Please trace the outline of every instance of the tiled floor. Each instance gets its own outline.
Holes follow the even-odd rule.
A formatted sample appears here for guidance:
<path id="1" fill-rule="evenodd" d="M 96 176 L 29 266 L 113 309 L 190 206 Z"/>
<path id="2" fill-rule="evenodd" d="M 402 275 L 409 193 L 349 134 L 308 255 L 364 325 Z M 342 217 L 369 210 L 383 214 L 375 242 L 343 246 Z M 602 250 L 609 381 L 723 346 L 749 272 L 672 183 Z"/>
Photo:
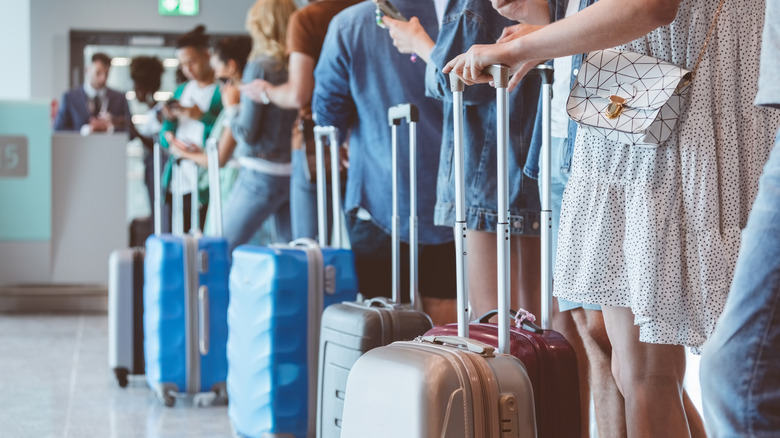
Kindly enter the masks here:
<path id="1" fill-rule="evenodd" d="M 105 315 L 6 315 L 0 314 L 0 437 L 17 438 L 142 438 L 220 438 L 233 436 L 225 407 L 190 407 L 180 400 L 174 408 L 164 408 L 147 388 L 143 379 L 131 381 L 127 388 L 119 388 L 107 364 L 107 319 Z"/>
<path id="2" fill-rule="evenodd" d="M 0 314 L 0 438 L 225 438 L 233 437 L 225 407 L 207 407 L 195 408 L 187 405 L 186 400 L 179 400 L 175 408 L 165 408 L 154 397 L 142 378 L 135 378 L 127 388 L 119 388 L 107 364 L 107 317 L 100 314 L 14 315 Z M 698 383 L 698 358 L 689 356 L 690 362 L 686 385 L 695 403 L 701 410 Z M 591 436 L 597 436 L 593 427 Z"/>

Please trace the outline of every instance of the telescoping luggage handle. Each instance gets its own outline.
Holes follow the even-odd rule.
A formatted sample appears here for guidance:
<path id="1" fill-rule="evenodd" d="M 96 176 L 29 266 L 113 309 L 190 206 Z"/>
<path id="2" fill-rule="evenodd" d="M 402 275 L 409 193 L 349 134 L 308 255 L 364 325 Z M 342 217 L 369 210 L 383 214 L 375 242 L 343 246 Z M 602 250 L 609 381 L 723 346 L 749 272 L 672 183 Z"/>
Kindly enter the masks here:
<path id="1" fill-rule="evenodd" d="M 342 247 L 342 224 L 339 164 L 339 154 L 340 148 L 337 128 L 333 126 L 314 126 L 315 144 L 315 155 L 318 174 L 324 176 L 317 179 L 317 190 L 318 240 L 321 247 L 326 247 L 328 234 L 327 221 L 327 202 L 325 177 L 326 173 L 323 138 L 327 138 L 330 146 L 331 172 L 331 190 L 333 217 L 333 232 L 332 241 L 334 247 Z"/>
<path id="2" fill-rule="evenodd" d="M 217 144 L 216 139 L 208 139 L 206 145 L 206 151 L 209 165 L 208 172 L 210 208 L 214 225 L 212 232 L 215 237 L 222 237 L 222 209 L 220 193 L 219 166 Z M 191 226 L 189 233 L 196 236 L 202 234 L 199 223 L 198 174 L 197 165 L 193 165 L 190 169 L 191 173 Z M 184 235 L 183 193 L 181 189 L 173 197 L 173 211 L 172 230 L 174 235 Z M 178 187 L 182 187 L 183 182 L 182 178 L 183 170 L 180 164 L 188 160 L 180 158 L 175 160 L 172 170 L 172 180 L 177 181 Z M 162 197 L 162 189 L 159 180 L 159 173 L 155 169 L 155 184 L 156 196 Z M 161 160 L 159 150 L 155 155 L 155 163 Z M 156 218 L 156 228 L 158 219 L 161 225 L 161 219 Z M 155 143 L 155 149 L 160 147 Z"/>
<path id="3" fill-rule="evenodd" d="M 154 188 L 154 204 L 152 209 L 154 217 L 154 234 L 158 236 L 162 234 L 162 212 L 164 201 L 164 197 L 162 193 L 161 181 L 160 176 L 162 172 L 162 151 L 159 142 L 159 135 L 154 135 L 153 158 L 153 164 L 154 176 L 153 180 Z"/>
<path id="4" fill-rule="evenodd" d="M 392 298 L 395 303 L 401 303 L 400 284 L 400 221 L 398 183 L 398 145 L 397 130 L 402 121 L 406 121 L 409 126 L 409 243 L 410 300 L 412 307 L 417 310 L 421 310 L 421 305 L 419 297 L 418 264 L 418 228 L 417 205 L 417 124 L 419 120 L 419 109 L 411 103 L 407 103 L 394 106 L 388 109 L 388 123 L 391 127 L 392 143 L 392 279 Z"/>
<path id="5" fill-rule="evenodd" d="M 508 221 L 508 127 L 508 67 L 501 65 L 494 65 L 488 68 L 488 73 L 493 77 L 497 92 L 497 135 L 498 221 L 497 227 L 498 293 L 498 318 L 499 352 L 509 354 L 510 278 L 510 233 Z M 552 216 L 550 204 L 550 171 L 551 165 L 550 146 L 551 140 L 550 125 L 551 109 L 550 104 L 553 69 L 548 65 L 539 65 L 533 71 L 542 77 L 543 120 L 542 157 L 542 294 L 542 327 L 550 329 L 552 322 L 552 269 L 551 234 Z M 456 243 L 458 270 L 458 335 L 468 337 L 468 300 L 465 267 L 465 194 L 463 172 L 463 106 L 462 95 L 465 85 L 456 74 L 450 73 L 451 89 L 453 93 L 455 142 L 456 233 Z"/>
<path id="6" fill-rule="evenodd" d="M 541 291 L 542 295 L 541 306 L 541 327 L 548 329 L 552 328 L 552 317 L 553 301 L 552 290 L 553 286 L 552 269 L 552 222 L 551 197 L 551 106 L 553 75 L 553 67 L 546 64 L 540 64 L 531 71 L 541 76 L 542 80 L 542 130 L 541 169 L 540 175 L 541 185 L 541 217 L 542 221 L 541 234 Z"/>
<path id="7" fill-rule="evenodd" d="M 497 157 L 498 199 L 497 245 L 498 327 L 498 352 L 508 354 L 510 350 L 509 346 L 510 276 L 510 233 L 508 219 L 508 115 L 507 105 L 509 69 L 501 64 L 488 67 L 487 72 L 492 76 L 497 92 L 496 102 L 497 106 Z M 458 280 L 458 335 L 464 337 L 468 337 L 468 300 L 465 267 L 466 252 L 465 247 L 465 192 L 463 172 L 463 104 L 462 95 L 465 85 L 456 74 L 450 73 L 451 88 L 453 96 L 455 146 L 454 150 L 456 201 L 456 220 L 455 224 Z"/>

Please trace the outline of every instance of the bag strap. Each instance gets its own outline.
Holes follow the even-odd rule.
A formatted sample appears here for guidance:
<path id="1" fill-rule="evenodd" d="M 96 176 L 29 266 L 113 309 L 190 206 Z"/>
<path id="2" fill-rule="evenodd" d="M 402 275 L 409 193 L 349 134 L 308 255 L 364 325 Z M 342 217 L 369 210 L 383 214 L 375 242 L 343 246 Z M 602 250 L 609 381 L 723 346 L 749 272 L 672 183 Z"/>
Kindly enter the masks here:
<path id="1" fill-rule="evenodd" d="M 717 22 L 723 7 L 725 0 L 721 0 L 719 4 L 712 22 L 708 31 L 707 37 L 705 41 L 704 45 L 695 65 L 691 73 L 690 78 L 687 82 L 690 83 L 693 79 L 703 58 L 709 43 L 711 37 L 716 27 Z"/>

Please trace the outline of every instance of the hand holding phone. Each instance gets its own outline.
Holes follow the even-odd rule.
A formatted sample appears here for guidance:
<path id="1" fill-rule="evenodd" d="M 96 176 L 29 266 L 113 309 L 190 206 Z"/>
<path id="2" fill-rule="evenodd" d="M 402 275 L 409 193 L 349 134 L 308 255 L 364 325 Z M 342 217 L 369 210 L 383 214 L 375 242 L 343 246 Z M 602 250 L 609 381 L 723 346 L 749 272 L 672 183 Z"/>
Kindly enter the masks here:
<path id="1" fill-rule="evenodd" d="M 394 5 L 388 0 L 374 0 L 376 7 L 376 13 L 375 11 L 377 25 L 385 30 L 387 28 L 382 19 L 385 15 L 397 20 L 404 21 L 408 21 Z"/>
<path id="2" fill-rule="evenodd" d="M 383 21 L 384 16 L 387 16 L 393 19 L 405 22 L 410 21 L 388 0 L 374 0 L 376 7 L 375 15 L 377 25 L 381 28 L 386 29 L 388 28 Z M 410 58 L 411 62 L 416 62 L 418 58 L 417 53 L 411 53 Z"/>

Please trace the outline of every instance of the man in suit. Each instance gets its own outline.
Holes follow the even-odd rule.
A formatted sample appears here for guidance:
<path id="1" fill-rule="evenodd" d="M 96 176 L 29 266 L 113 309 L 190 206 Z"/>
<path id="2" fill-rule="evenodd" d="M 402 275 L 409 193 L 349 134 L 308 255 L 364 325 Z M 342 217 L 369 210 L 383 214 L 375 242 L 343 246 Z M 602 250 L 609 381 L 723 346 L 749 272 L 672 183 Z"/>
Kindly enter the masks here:
<path id="1" fill-rule="evenodd" d="M 87 79 L 83 86 L 75 88 L 64 93 L 60 102 L 54 125 L 54 131 L 79 131 L 85 135 L 94 132 L 103 132 L 124 131 L 128 125 L 130 115 L 127 101 L 124 94 L 106 87 L 106 82 L 112 60 L 105 53 L 95 53 L 91 59 L 91 64 L 87 70 Z"/>

